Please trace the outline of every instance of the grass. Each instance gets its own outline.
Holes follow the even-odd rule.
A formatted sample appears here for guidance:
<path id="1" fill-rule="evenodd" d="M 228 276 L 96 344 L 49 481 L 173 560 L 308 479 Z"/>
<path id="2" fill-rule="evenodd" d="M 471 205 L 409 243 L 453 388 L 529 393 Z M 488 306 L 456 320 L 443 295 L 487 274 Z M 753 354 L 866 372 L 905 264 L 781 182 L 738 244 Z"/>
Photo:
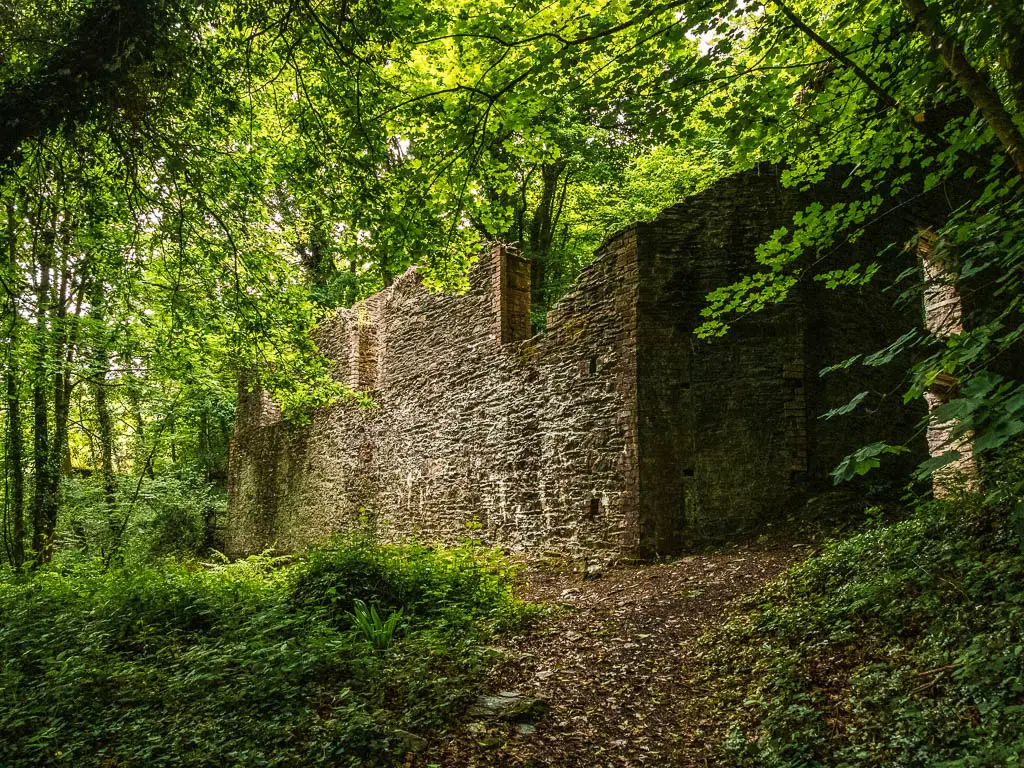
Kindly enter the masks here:
<path id="1" fill-rule="evenodd" d="M 5 768 L 25 766 L 369 766 L 394 764 L 412 732 L 423 734 L 441 728 L 468 701 L 490 660 L 485 645 L 491 637 L 526 618 L 527 608 L 512 596 L 509 567 L 497 556 L 476 548 L 437 550 L 419 546 L 381 547 L 359 542 L 337 542 L 290 566 L 266 556 L 211 569 L 169 561 L 161 566 L 107 572 L 91 564 L 0 578 L 0 763 Z M 387 642 L 370 640 L 352 617 L 361 603 L 392 622 Z"/>
<path id="2" fill-rule="evenodd" d="M 1008 512 L 968 497 L 955 502 L 932 502 L 920 506 L 909 520 L 878 527 L 827 546 L 821 554 L 799 565 L 747 604 L 744 610 L 701 645 L 701 685 L 707 693 L 699 707 L 718 713 L 711 737 L 719 742 L 718 764 L 754 768 L 912 768 L 971 768 L 1024 765 L 1024 559 L 1020 537 Z"/>

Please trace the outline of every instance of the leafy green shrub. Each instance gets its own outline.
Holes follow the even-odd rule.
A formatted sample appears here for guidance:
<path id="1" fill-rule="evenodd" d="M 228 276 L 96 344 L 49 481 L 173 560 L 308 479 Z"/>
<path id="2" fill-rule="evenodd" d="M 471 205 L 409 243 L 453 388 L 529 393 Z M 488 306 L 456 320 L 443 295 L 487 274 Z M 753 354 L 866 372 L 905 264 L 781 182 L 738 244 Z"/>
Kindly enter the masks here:
<path id="1" fill-rule="evenodd" d="M 471 546 L 441 549 L 418 545 L 398 547 L 378 547 L 361 538 L 341 538 L 332 545 L 312 552 L 308 566 L 299 570 L 292 596 L 298 605 L 319 607 L 327 611 L 339 625 L 347 623 L 357 600 L 375 604 L 388 611 L 402 610 L 410 621 L 429 620 L 434 626 L 459 626 L 474 622 L 485 622 L 496 628 L 519 617 L 512 596 L 513 571 L 508 563 L 487 550 Z"/>
<path id="2" fill-rule="evenodd" d="M 216 521 L 223 516 L 226 498 L 208 483 L 186 474 L 181 476 L 168 474 L 142 478 L 129 476 L 118 476 L 115 506 L 111 511 L 106 505 L 101 479 L 98 475 L 67 478 L 62 485 L 63 513 L 58 538 L 58 558 L 66 561 L 84 556 L 106 557 L 116 542 L 120 561 L 131 564 L 150 562 L 165 556 L 199 556 L 214 543 Z"/>
<path id="3" fill-rule="evenodd" d="M 428 618 L 444 612 L 428 608 L 428 589 L 418 592 L 416 622 L 404 622 L 401 642 L 397 642 L 395 612 L 381 623 L 393 622 L 385 651 L 375 650 L 349 622 L 342 623 L 313 598 L 310 573 L 323 573 L 322 561 L 386 563 L 389 579 L 407 586 L 424 580 L 423 550 L 411 547 L 408 570 L 403 568 L 405 549 L 359 546 L 357 554 L 347 553 L 339 543 L 326 552 L 313 552 L 310 561 L 289 564 L 265 556 L 205 570 L 168 561 L 163 566 L 105 571 L 92 563 L 71 563 L 25 575 L 0 575 L 0 764 L 6 768 L 29 766 L 286 766 L 299 765 L 368 766 L 392 764 L 401 741 L 394 731 L 443 727 L 455 708 L 471 696 L 488 659 L 482 645 L 493 633 L 492 610 L 510 621 L 524 613 L 496 572 L 488 593 L 502 603 L 468 615 L 456 632 L 452 623 Z M 435 551 L 429 561 L 448 574 L 447 584 L 478 584 L 480 570 L 497 563 L 492 555 Z M 306 584 L 308 602 L 295 601 L 296 584 Z M 353 602 L 337 594 L 327 604 Z M 474 599 L 483 601 L 486 593 L 477 589 Z M 475 572 L 458 578 L 459 569 Z"/>
<path id="4" fill-rule="evenodd" d="M 384 650 L 391 646 L 400 620 L 403 612 L 399 609 L 391 612 L 387 619 L 383 619 L 377 610 L 377 605 L 368 605 L 361 600 L 357 599 L 354 606 L 354 611 L 350 614 L 353 624 L 367 642 L 376 649 Z"/>
<path id="5" fill-rule="evenodd" d="M 913 518 L 832 544 L 759 595 L 750 612 L 733 620 L 703 647 L 710 662 L 705 682 L 720 708 L 734 713 L 722 760 L 731 765 L 771 768 L 815 767 L 865 768 L 869 766 L 970 768 L 1024 764 L 1024 561 L 1018 540 L 1002 511 L 967 497 L 955 503 L 935 502 L 920 506 Z"/>

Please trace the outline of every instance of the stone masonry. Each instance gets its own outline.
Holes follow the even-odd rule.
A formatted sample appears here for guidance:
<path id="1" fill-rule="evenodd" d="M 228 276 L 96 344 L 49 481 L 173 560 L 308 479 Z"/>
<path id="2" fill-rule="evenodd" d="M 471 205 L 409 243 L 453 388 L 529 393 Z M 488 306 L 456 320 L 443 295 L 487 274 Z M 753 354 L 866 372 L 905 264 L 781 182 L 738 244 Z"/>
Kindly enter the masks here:
<path id="1" fill-rule="evenodd" d="M 472 537 L 513 551 L 556 552 L 605 559 L 647 558 L 752 531 L 832 485 L 828 472 L 852 449 L 877 440 L 904 440 L 921 414 L 903 408 L 899 396 L 876 399 L 872 417 L 816 418 L 864 389 L 886 394 L 899 389 L 899 373 L 878 368 L 819 378 L 819 369 L 863 350 L 877 348 L 921 323 L 920 310 L 896 311 L 889 296 L 870 286 L 840 298 L 817 283 L 800 284 L 781 306 L 743 318 L 723 339 L 701 342 L 694 335 L 706 294 L 752 270 L 754 249 L 814 197 L 781 188 L 775 171 L 762 169 L 723 180 L 704 192 L 608 239 L 572 289 L 548 315 L 546 333 L 530 336 L 530 264 L 509 247 L 495 246 L 472 267 L 467 294 L 429 293 L 412 269 L 386 290 L 332 316 L 315 331 L 319 346 L 334 362 L 337 379 L 373 394 L 374 408 L 345 403 L 317 410 L 304 428 L 284 423 L 270 399 L 258 392 L 242 394 L 231 455 L 226 549 L 234 556 L 267 548 L 293 549 L 365 521 L 384 539 L 453 543 Z M 832 255 L 840 263 L 869 262 L 879 247 L 910 237 L 898 221 Z"/>

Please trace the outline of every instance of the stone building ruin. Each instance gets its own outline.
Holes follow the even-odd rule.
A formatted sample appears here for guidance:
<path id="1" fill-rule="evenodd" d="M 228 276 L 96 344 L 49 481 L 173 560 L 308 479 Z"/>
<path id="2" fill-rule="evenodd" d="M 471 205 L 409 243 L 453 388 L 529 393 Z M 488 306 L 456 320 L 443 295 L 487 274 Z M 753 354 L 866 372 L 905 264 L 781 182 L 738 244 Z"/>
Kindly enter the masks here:
<path id="1" fill-rule="evenodd" d="M 529 263 L 509 248 L 494 246 L 470 270 L 470 290 L 462 295 L 430 293 L 412 269 L 387 289 L 331 316 L 316 330 L 319 347 L 335 362 L 334 374 L 355 388 L 372 392 L 375 408 L 344 402 L 316 411 L 307 427 L 287 425 L 266 396 L 255 392 L 241 397 L 230 463 L 227 551 L 234 556 L 268 548 L 294 549 L 367 519 L 383 539 L 454 543 L 472 537 L 514 551 L 555 552 L 611 559 L 649 558 L 751 531 L 833 486 L 829 471 L 854 448 L 879 440 L 903 442 L 922 414 L 903 407 L 898 394 L 873 403 L 874 414 L 822 421 L 818 416 L 864 390 L 898 393 L 901 372 L 869 367 L 819 378 L 818 370 L 866 349 L 880 348 L 922 321 L 920 308 L 893 309 L 893 299 L 873 283 L 840 300 L 820 283 L 803 281 L 780 306 L 742 318 L 722 340 L 699 341 L 694 334 L 707 293 L 751 271 L 755 248 L 818 195 L 781 188 L 776 170 L 762 169 L 722 180 L 704 192 L 610 238 L 547 318 L 546 333 L 531 335 Z M 866 263 L 886 244 L 908 241 L 914 230 L 906 221 L 890 221 L 872 236 L 843 246 L 839 261 Z"/>

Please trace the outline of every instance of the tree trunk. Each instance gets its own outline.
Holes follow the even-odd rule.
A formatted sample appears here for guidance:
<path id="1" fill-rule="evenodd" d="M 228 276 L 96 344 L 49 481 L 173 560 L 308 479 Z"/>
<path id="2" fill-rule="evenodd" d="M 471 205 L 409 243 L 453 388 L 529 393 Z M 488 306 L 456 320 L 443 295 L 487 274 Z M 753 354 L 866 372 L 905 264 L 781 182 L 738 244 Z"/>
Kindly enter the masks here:
<path id="1" fill-rule="evenodd" d="M 9 329 L 8 338 L 8 356 L 5 375 L 7 406 L 7 457 L 11 482 L 11 492 L 10 503 L 12 522 L 10 557 L 12 565 L 19 569 L 25 562 L 24 501 L 25 490 L 24 459 L 21 416 L 18 384 L 19 374 L 17 340 L 20 321 L 15 298 L 12 294 L 7 301 Z M 13 204 L 9 202 L 7 206 L 8 232 L 8 258 L 12 276 L 17 274 L 16 216 Z"/>
<path id="2" fill-rule="evenodd" d="M 208 410 L 208 406 L 204 405 L 199 415 L 199 425 L 197 437 L 199 460 L 202 467 L 205 480 L 209 483 L 213 478 L 212 443 L 210 436 L 210 428 Z"/>
<path id="3" fill-rule="evenodd" d="M 358 266 L 355 257 L 349 259 L 349 267 L 350 277 L 346 291 L 345 306 L 350 306 L 357 301 L 359 292 L 358 275 Z"/>
<path id="4" fill-rule="evenodd" d="M 963 47 L 944 27 L 938 14 L 922 0 L 902 0 L 904 8 L 910 13 L 915 25 L 939 56 L 961 89 L 979 111 L 1009 155 L 1019 174 L 1024 175 L 1024 138 L 996 92 L 984 77 L 967 59 Z"/>
<path id="5" fill-rule="evenodd" d="M 45 369 L 38 368 L 35 372 L 37 379 L 33 384 L 34 475 L 35 475 L 33 506 L 33 531 L 32 544 L 37 565 L 48 562 L 52 554 L 52 538 L 56 525 L 56 482 L 49 433 L 49 405 L 46 394 L 46 378 L 38 378 L 45 375 Z"/>
<path id="6" fill-rule="evenodd" d="M 54 309 L 51 315 L 52 358 L 54 371 L 52 383 L 53 389 L 53 439 L 49 450 L 51 490 L 45 518 L 47 545 L 46 561 L 52 557 L 52 540 L 57 526 L 60 502 L 60 481 L 71 464 L 68 436 L 71 397 L 73 385 L 70 370 L 77 346 L 84 285 L 87 278 L 84 273 L 80 274 L 74 310 L 69 316 L 68 309 L 72 302 L 71 270 L 66 260 L 71 248 L 70 227 L 66 218 L 60 251 L 62 260 L 58 292 Z"/>
<path id="7" fill-rule="evenodd" d="M 10 355 L 6 377 L 7 393 L 8 441 L 7 456 L 11 474 L 11 498 L 12 530 L 11 561 L 16 568 L 20 568 L 24 563 L 25 558 L 24 539 L 24 504 L 25 482 L 23 460 L 22 430 L 17 381 L 17 364 L 16 355 Z"/>
<path id="8" fill-rule="evenodd" d="M 92 321 L 92 362 L 90 374 L 91 385 L 99 429 L 101 469 L 107 520 L 112 530 L 115 523 L 116 501 L 116 480 L 113 458 L 113 424 L 107 397 L 107 378 L 110 366 L 108 344 L 109 337 L 105 325 L 106 308 L 103 281 L 96 278 L 91 295 L 90 317 Z"/>
<path id="9" fill-rule="evenodd" d="M 33 546 L 37 566 L 52 559 L 53 539 L 58 521 L 60 482 L 68 448 L 68 425 L 72 387 L 69 371 L 77 341 L 78 319 L 82 304 L 82 282 L 79 286 L 75 311 L 69 319 L 67 309 L 71 301 L 70 268 L 66 260 L 70 250 L 70 226 L 66 218 L 63 223 L 64 235 L 60 248 L 60 257 L 66 261 L 61 265 L 55 296 L 51 271 L 54 267 L 54 237 L 48 235 L 38 253 L 39 282 L 37 288 L 35 368 L 33 372 L 33 409 L 35 490 L 33 502 Z M 52 388 L 53 430 L 51 437 L 49 403 L 47 397 L 48 384 Z M 57 224 L 56 211 L 53 224 Z"/>
<path id="10" fill-rule="evenodd" d="M 300 258 L 311 287 L 320 293 L 322 298 L 326 297 L 327 291 L 337 275 L 337 268 L 331 253 L 331 240 L 322 220 L 315 220 L 310 223 L 310 232 L 308 241 L 300 246 Z"/>
<path id="11" fill-rule="evenodd" d="M 51 284 L 52 252 L 53 241 L 43 243 L 38 259 L 39 281 L 36 292 L 36 311 L 35 356 L 32 386 L 33 416 L 33 456 L 34 488 L 32 512 L 33 531 L 32 546 L 37 565 L 47 562 L 52 554 L 52 535 L 55 528 L 56 514 L 55 482 L 53 477 L 54 463 L 51 456 L 49 413 L 49 403 L 47 397 L 48 367 L 47 362 L 48 354 L 51 349 L 51 341 L 48 327 Z"/>
<path id="12" fill-rule="evenodd" d="M 843 64 L 877 96 L 882 104 L 888 108 L 898 108 L 897 102 L 884 88 L 861 67 L 849 57 L 816 32 L 806 23 L 782 0 L 773 0 L 774 4 L 793 26 L 812 40 L 836 60 Z"/>
<path id="13" fill-rule="evenodd" d="M 541 169 L 542 188 L 540 200 L 531 220 L 528 254 L 531 260 L 531 302 L 534 306 L 546 307 L 547 293 L 547 260 L 551 250 L 555 221 L 555 207 L 560 176 L 565 168 L 565 162 L 557 162 L 544 165 Z"/>
<path id="14" fill-rule="evenodd" d="M 145 474 L 147 467 L 150 463 L 146 453 L 146 427 L 141 405 L 141 399 L 139 389 L 140 381 L 132 375 L 128 384 L 127 389 L 133 420 L 135 424 L 135 437 L 133 449 L 133 471 L 140 474 Z"/>

